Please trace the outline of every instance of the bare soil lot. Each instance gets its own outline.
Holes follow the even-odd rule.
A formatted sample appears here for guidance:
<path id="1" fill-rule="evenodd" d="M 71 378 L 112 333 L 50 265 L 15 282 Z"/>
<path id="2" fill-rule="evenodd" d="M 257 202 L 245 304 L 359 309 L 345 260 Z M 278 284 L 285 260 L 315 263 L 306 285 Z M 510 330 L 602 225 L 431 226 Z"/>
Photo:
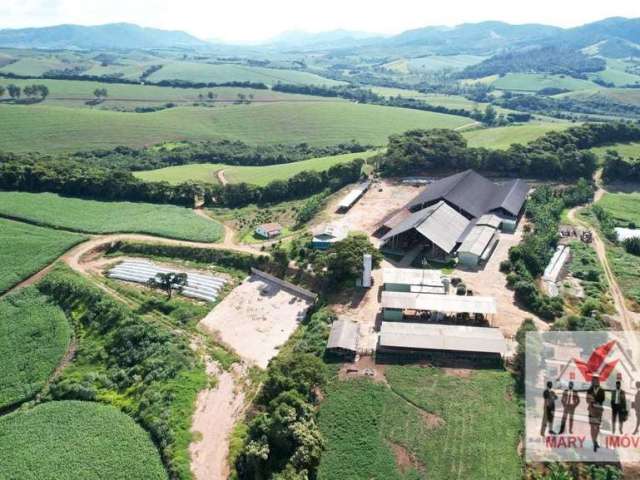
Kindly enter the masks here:
<path id="1" fill-rule="evenodd" d="M 493 326 L 499 327 L 504 335 L 508 337 L 514 336 L 521 323 L 527 318 L 533 318 L 539 329 L 544 330 L 548 329 L 548 325 L 533 314 L 520 308 L 514 301 L 514 292 L 506 288 L 506 275 L 499 271 L 500 263 L 508 258 L 508 253 L 510 248 L 520 243 L 522 238 L 524 222 L 521 222 L 515 234 L 507 234 L 501 233 L 499 243 L 484 268 L 478 271 L 466 271 L 455 269 L 451 276 L 461 278 L 468 288 L 472 289 L 475 295 L 490 296 L 496 298 L 497 312 L 493 320 Z"/>
<path id="2" fill-rule="evenodd" d="M 252 276 L 237 287 L 213 310 L 201 321 L 201 326 L 219 336 L 221 341 L 235 350 L 242 358 L 254 363 L 260 367 L 265 368 L 271 358 L 276 355 L 280 346 L 285 342 L 298 326 L 298 320 L 311 305 L 308 301 L 261 278 Z"/>
<path id="3" fill-rule="evenodd" d="M 342 190 L 332 198 L 320 220 L 346 226 L 348 230 L 365 232 L 371 236 L 381 221 L 406 204 L 414 197 L 420 193 L 422 189 L 388 180 L 383 180 L 372 185 L 370 189 L 364 195 L 347 213 L 343 214 L 336 213 L 337 207 L 341 200 L 348 192 L 349 188 Z M 375 246 L 379 245 L 379 238 L 370 237 Z"/>

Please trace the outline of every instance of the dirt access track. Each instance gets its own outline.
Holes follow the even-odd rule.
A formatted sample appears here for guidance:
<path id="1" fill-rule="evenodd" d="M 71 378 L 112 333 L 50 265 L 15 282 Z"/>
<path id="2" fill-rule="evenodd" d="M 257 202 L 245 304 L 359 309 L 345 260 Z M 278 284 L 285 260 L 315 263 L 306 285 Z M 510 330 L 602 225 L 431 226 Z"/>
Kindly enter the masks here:
<path id="1" fill-rule="evenodd" d="M 285 343 L 298 326 L 299 321 L 311 305 L 310 302 L 279 286 L 253 274 L 229 294 L 200 322 L 200 326 L 218 337 L 226 344 L 233 348 L 242 358 L 254 363 L 262 368 L 266 368 L 268 361 L 276 355 L 280 346 Z"/>

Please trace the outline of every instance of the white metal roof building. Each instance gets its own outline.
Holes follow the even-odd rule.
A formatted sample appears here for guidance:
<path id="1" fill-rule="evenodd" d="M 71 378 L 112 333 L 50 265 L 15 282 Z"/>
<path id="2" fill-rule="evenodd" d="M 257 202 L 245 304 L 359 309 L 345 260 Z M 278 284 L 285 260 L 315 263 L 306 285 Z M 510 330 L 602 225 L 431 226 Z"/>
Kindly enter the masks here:
<path id="1" fill-rule="evenodd" d="M 370 185 L 370 181 L 366 181 L 361 183 L 355 188 L 348 193 L 341 201 L 338 206 L 338 211 L 345 211 L 351 208 L 364 194 L 368 189 Z"/>
<path id="2" fill-rule="evenodd" d="M 469 354 L 477 354 L 503 357 L 507 352 L 507 345 L 504 337 L 498 328 L 494 328 L 416 323 L 392 322 L 382 322 L 378 343 L 378 350 L 389 352 L 405 352 L 431 351 L 443 353 L 450 352 L 461 352 Z"/>
<path id="3" fill-rule="evenodd" d="M 401 268 L 384 268 L 382 273 L 383 275 L 383 283 L 386 284 L 423 285 L 435 286 L 442 285 L 442 280 L 443 276 L 440 270 L 417 269 Z"/>
<path id="4" fill-rule="evenodd" d="M 490 256 L 497 244 L 499 239 L 498 232 L 495 227 L 484 225 L 476 225 L 466 236 L 458 250 L 458 257 L 461 264 L 470 267 L 475 267 L 482 262 L 486 261 Z"/>
<path id="5" fill-rule="evenodd" d="M 497 313 L 496 302 L 493 297 L 473 296 L 443 295 L 432 295 L 420 293 L 383 291 L 381 297 L 382 309 L 406 310 L 406 309 L 447 313 L 460 313 L 493 315 Z"/>

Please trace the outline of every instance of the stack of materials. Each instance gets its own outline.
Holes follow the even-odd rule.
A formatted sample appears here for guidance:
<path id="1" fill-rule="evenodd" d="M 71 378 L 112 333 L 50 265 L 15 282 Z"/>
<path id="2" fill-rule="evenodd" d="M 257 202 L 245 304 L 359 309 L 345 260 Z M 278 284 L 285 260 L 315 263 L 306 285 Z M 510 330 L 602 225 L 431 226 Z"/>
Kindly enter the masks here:
<path id="1" fill-rule="evenodd" d="M 183 287 L 182 294 L 188 297 L 199 299 L 212 302 L 216 301 L 220 290 L 225 284 L 227 280 L 204 273 L 197 273 L 168 268 L 158 265 L 153 262 L 146 260 L 126 260 L 117 265 L 108 272 L 108 276 L 115 279 L 139 283 L 146 283 L 160 273 L 187 273 L 187 285 Z"/>

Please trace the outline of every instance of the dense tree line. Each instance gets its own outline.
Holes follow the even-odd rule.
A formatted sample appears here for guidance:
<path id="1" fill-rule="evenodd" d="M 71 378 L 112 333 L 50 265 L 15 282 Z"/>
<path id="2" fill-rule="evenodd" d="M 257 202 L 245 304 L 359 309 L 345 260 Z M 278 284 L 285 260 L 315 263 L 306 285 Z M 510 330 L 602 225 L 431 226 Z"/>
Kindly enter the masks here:
<path id="1" fill-rule="evenodd" d="M 526 145 L 512 145 L 508 150 L 495 150 L 480 148 L 469 148 L 465 139 L 460 133 L 452 130 L 414 130 L 390 137 L 386 153 L 381 156 L 381 171 L 383 175 L 392 176 L 423 172 L 428 169 L 453 170 L 473 169 L 498 173 L 513 176 L 525 176 L 539 178 L 573 178 L 591 175 L 595 169 L 596 157 L 593 153 L 578 149 L 574 144 L 567 144 L 564 149 L 559 150 L 552 145 L 533 142 Z"/>
<path id="2" fill-rule="evenodd" d="M 141 81 L 126 78 L 118 76 L 103 75 L 103 76 L 83 74 L 63 71 L 59 72 L 51 71 L 53 72 L 46 72 L 40 76 L 26 75 L 21 75 L 9 72 L 4 72 L 0 73 L 0 78 L 19 79 L 36 79 L 67 80 L 84 81 L 117 84 L 140 85 Z M 218 83 L 214 82 L 194 82 L 175 79 L 177 80 L 164 80 L 157 82 L 143 82 L 147 85 L 178 88 L 193 88 L 198 89 L 205 88 L 226 87 L 247 88 L 263 90 L 270 89 L 267 85 L 261 82 L 238 81 L 222 82 Z"/>
<path id="3" fill-rule="evenodd" d="M 271 361 L 267 369 L 267 376 L 260 394 L 256 401 L 248 426 L 248 432 L 235 463 L 238 479 L 249 480 L 272 478 L 285 479 L 313 479 L 325 444 L 317 423 L 317 410 L 321 392 L 328 379 L 327 367 L 321 360 L 329 333 L 329 325 L 336 318 L 327 308 L 321 308 L 306 319 L 278 356 Z"/>
<path id="4" fill-rule="evenodd" d="M 466 67 L 460 74 L 460 78 L 481 78 L 497 74 L 502 75 L 509 73 L 545 73 L 567 75 L 578 78 L 586 78 L 586 73 L 601 71 L 606 68 L 606 62 L 601 58 L 588 56 L 578 50 L 550 46 L 542 48 L 515 51 L 496 55 L 477 64 Z"/>
<path id="5" fill-rule="evenodd" d="M 640 181 L 640 158 L 624 158 L 616 150 L 610 150 L 605 153 L 603 171 L 603 179 L 608 182 L 617 181 L 627 181 L 636 182 Z"/>
<path id="6" fill-rule="evenodd" d="M 534 113 L 543 114 L 560 118 L 572 118 L 570 114 L 595 115 L 618 115 L 626 117 L 640 118 L 640 107 L 627 103 L 615 102 L 608 98 L 600 95 L 595 95 L 579 99 L 568 97 L 553 98 L 541 91 L 536 95 L 508 95 L 496 101 L 497 104 L 505 108 Z"/>
<path id="7" fill-rule="evenodd" d="M 50 91 L 46 85 L 42 84 L 25 85 L 24 87 L 20 87 L 14 84 L 10 84 L 5 87 L 5 86 L 0 85 L 0 98 L 6 94 L 17 103 L 22 96 L 26 97 L 25 102 L 31 102 L 39 100 L 42 101 L 49 95 Z"/>
<path id="8" fill-rule="evenodd" d="M 88 164 L 78 159 L 52 159 L 40 156 L 0 154 L 0 189 L 39 192 L 46 191 L 71 196 L 105 200 L 125 200 L 193 206 L 195 196 L 204 196 L 207 205 L 237 207 L 255 203 L 268 203 L 306 197 L 327 189 L 334 191 L 349 183 L 357 181 L 360 177 L 364 160 L 356 159 L 350 162 L 334 165 L 324 172 L 303 171 L 286 180 L 276 180 L 263 187 L 244 183 L 226 185 L 186 183 L 171 185 L 166 182 L 146 182 L 137 178 L 130 172 Z"/>
<path id="9" fill-rule="evenodd" d="M 69 271 L 58 269 L 48 275 L 37 287 L 59 305 L 73 318 L 79 343 L 74 363 L 83 367 L 73 375 L 62 374 L 51 384 L 49 394 L 51 398 L 111 402 L 133 416 L 151 435 L 172 478 L 181 477 L 175 457 L 186 455 L 185 451 L 177 452 L 177 435 L 184 435 L 188 426 L 183 430 L 182 405 L 174 405 L 174 400 L 178 394 L 184 399 L 192 386 L 193 402 L 201 385 L 188 385 L 184 379 L 203 367 L 190 348 L 187 340 L 157 325 L 144 321 L 125 306 L 106 295 L 99 289 Z M 182 381 L 179 393 L 176 389 L 178 379 Z"/>
<path id="10" fill-rule="evenodd" d="M 492 150 L 481 148 L 469 148 L 465 139 L 460 133 L 450 130 L 415 130 L 391 136 L 385 154 L 381 155 L 381 173 L 389 176 L 423 172 L 427 169 L 458 170 L 470 168 L 510 175 L 528 176 L 538 178 L 568 178 L 591 177 L 596 167 L 597 157 L 587 149 L 612 143 L 636 141 L 640 140 L 640 124 L 628 122 L 612 122 L 587 124 L 560 131 L 549 132 L 537 139 L 525 145 L 515 144 L 505 150 Z"/>
<path id="11" fill-rule="evenodd" d="M 96 150 L 72 154 L 71 157 L 84 163 L 107 168 L 131 171 L 140 171 L 196 163 L 219 163 L 227 165 L 262 166 L 289 163 L 319 157 L 330 156 L 347 153 L 356 153 L 363 152 L 373 147 L 352 141 L 330 146 L 318 147 L 304 143 L 289 145 L 278 144 L 257 146 L 249 145 L 240 141 L 223 140 L 217 142 L 183 143 L 170 148 L 158 147 L 139 149 L 122 146 L 107 150 Z"/>

